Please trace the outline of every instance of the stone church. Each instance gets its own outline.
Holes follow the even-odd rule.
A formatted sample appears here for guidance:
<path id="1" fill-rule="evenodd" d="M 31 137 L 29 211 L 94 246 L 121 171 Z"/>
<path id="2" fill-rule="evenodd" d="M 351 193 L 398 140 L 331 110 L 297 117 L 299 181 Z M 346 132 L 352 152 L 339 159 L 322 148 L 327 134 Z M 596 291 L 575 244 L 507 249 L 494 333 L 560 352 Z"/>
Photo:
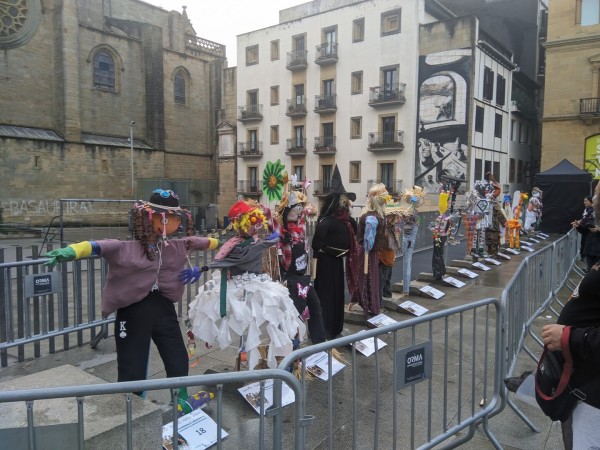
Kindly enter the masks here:
<path id="1" fill-rule="evenodd" d="M 227 68 L 225 46 L 198 37 L 185 12 L 167 11 L 139 0 L 0 0 L 0 76 L 2 91 L 0 98 L 0 204 L 4 221 L 44 226 L 62 210 L 66 222 L 98 224 L 112 219 L 110 213 L 122 209 L 118 201 L 112 205 L 104 200 L 120 200 L 130 208 L 132 199 L 147 199 L 153 188 L 173 189 L 180 195 L 181 203 L 191 209 L 200 229 L 216 227 L 216 220 L 235 199 L 235 187 L 220 189 L 220 177 L 227 183 L 235 179 L 235 161 L 218 158 L 218 138 L 222 124 L 235 123 L 235 68 Z M 234 140 L 235 127 L 225 128 Z"/>

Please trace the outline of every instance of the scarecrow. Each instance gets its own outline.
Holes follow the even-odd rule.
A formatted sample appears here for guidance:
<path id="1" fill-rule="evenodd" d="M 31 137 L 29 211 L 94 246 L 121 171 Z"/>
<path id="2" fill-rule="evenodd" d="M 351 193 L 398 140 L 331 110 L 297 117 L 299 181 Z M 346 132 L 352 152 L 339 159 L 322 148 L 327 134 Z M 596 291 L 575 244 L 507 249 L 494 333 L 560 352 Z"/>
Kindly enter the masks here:
<path id="1" fill-rule="evenodd" d="M 404 203 L 401 207 L 400 218 L 400 226 L 403 232 L 402 239 L 403 269 L 403 293 L 408 295 L 410 288 L 411 275 L 412 265 L 412 256 L 416 245 L 419 223 L 418 208 L 423 204 L 426 192 L 421 186 L 413 186 L 413 189 L 406 189 L 402 199 Z"/>
<path id="2" fill-rule="evenodd" d="M 318 217 L 312 242 L 313 255 L 315 259 L 313 263 L 314 285 L 322 306 L 324 327 L 328 340 L 337 337 L 343 329 L 345 297 L 344 278 L 344 258 L 346 258 L 346 278 L 350 299 L 355 298 L 357 291 L 357 283 L 359 271 L 359 256 L 355 233 L 357 227 L 356 222 L 350 215 L 351 202 L 357 198 L 355 193 L 346 192 L 341 180 L 339 170 L 336 164 L 332 177 L 329 192 L 325 198 Z"/>
<path id="3" fill-rule="evenodd" d="M 531 233 L 537 229 L 541 220 L 542 212 L 542 190 L 535 186 L 532 191 L 531 196 L 528 203 L 527 208 L 525 215 L 525 219 L 524 230 L 527 233 Z"/>
<path id="4" fill-rule="evenodd" d="M 254 370 L 261 357 L 260 348 L 263 341 L 268 341 L 268 352 L 265 359 L 268 367 L 273 368 L 278 364 L 276 358 L 289 354 L 293 349 L 294 339 L 302 339 L 305 334 L 305 326 L 298 316 L 296 308 L 285 287 L 279 283 L 272 281 L 270 276 L 262 272 L 262 259 L 264 251 L 280 241 L 276 233 L 263 240 L 258 237 L 258 231 L 267 229 L 266 208 L 251 199 L 237 201 L 230 209 L 228 214 L 231 224 L 237 235 L 226 241 L 207 268 L 221 270 L 213 272 L 212 279 L 203 285 L 189 308 L 189 317 L 194 335 L 211 346 L 216 344 L 222 349 L 231 345 L 234 341 L 233 335 L 238 336 L 240 343 L 240 352 L 245 352 L 249 367 Z"/>
<path id="5" fill-rule="evenodd" d="M 487 247 L 487 253 L 491 256 L 497 256 L 498 254 L 500 244 L 501 228 L 505 226 L 507 219 L 501 206 L 497 199 L 501 192 L 501 188 L 499 184 L 491 173 L 487 173 L 486 177 L 492 186 L 493 189 L 486 194 L 491 203 L 491 218 L 485 229 L 485 239 Z"/>
<path id="6" fill-rule="evenodd" d="M 102 295 L 102 316 L 107 317 L 116 311 L 115 332 L 118 372 L 118 381 L 146 380 L 151 340 L 155 343 L 165 367 L 167 377 L 183 377 L 188 375 L 188 352 L 182 336 L 174 303 L 181 301 L 184 287 L 178 279 L 178 274 L 188 262 L 188 251 L 216 249 L 220 243 L 216 239 L 194 236 L 193 222 L 189 211 L 180 207 L 178 196 L 171 190 L 155 189 L 147 202 L 139 201 L 134 205 L 133 212 L 135 241 L 121 241 L 112 239 L 82 242 L 49 252 L 44 256 L 51 258 L 44 264 L 50 267 L 60 263 L 95 255 L 100 256 L 108 262 L 108 272 Z M 169 239 L 181 226 L 183 216 L 186 220 L 186 238 Z M 179 404 L 184 404 L 189 399 L 185 387 L 179 390 Z M 135 393 L 144 397 L 144 392 Z"/>

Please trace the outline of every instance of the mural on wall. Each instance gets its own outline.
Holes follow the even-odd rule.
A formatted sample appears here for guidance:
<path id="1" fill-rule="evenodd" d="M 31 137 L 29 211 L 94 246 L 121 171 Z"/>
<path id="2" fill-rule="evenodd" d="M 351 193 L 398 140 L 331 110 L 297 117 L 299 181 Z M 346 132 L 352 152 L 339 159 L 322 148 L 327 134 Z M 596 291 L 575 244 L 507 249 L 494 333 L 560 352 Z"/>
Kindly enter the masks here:
<path id="1" fill-rule="evenodd" d="M 472 61 L 471 49 L 457 49 L 419 57 L 419 91 L 415 172 L 414 184 L 425 188 L 436 189 L 441 179 L 445 177 L 467 181 L 468 141 L 469 86 Z"/>

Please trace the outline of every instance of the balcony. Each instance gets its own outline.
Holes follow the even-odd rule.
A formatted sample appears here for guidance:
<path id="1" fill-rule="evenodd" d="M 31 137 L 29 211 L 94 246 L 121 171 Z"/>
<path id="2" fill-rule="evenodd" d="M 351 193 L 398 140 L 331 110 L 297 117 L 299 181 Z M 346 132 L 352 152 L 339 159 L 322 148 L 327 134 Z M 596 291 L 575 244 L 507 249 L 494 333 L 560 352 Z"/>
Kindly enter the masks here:
<path id="1" fill-rule="evenodd" d="M 404 149 L 403 138 L 403 131 L 395 130 L 393 131 L 376 133 L 371 131 L 368 135 L 368 151 L 374 152 L 391 151 L 401 151 Z"/>
<path id="2" fill-rule="evenodd" d="M 286 155 L 293 156 L 305 156 L 307 152 L 306 147 L 306 138 L 294 138 L 290 139 L 287 139 Z"/>
<path id="3" fill-rule="evenodd" d="M 319 65 L 328 65 L 337 63 L 338 59 L 338 44 L 331 42 L 327 42 L 316 46 L 316 54 L 315 63 Z"/>
<path id="4" fill-rule="evenodd" d="M 314 180 L 312 185 L 313 189 L 313 195 L 318 197 L 322 197 L 328 195 L 330 191 L 331 185 L 331 181 L 329 180 Z"/>
<path id="5" fill-rule="evenodd" d="M 241 122 L 251 122 L 260 121 L 263 119 L 262 110 L 262 105 L 247 105 L 238 107 L 238 116 L 237 120 Z"/>
<path id="6" fill-rule="evenodd" d="M 262 145 L 262 141 L 251 141 L 247 142 L 238 142 L 238 157 L 246 159 L 257 159 L 263 157 Z"/>
<path id="7" fill-rule="evenodd" d="M 286 115 L 293 118 L 302 117 L 306 116 L 307 112 L 305 96 L 300 99 L 288 99 L 287 104 Z"/>
<path id="8" fill-rule="evenodd" d="M 381 183 L 385 185 L 387 190 L 389 194 L 395 197 L 403 194 L 402 187 L 402 180 L 394 179 L 393 180 L 387 179 L 379 179 L 375 180 L 367 180 L 367 190 L 371 189 L 375 184 Z"/>
<path id="9" fill-rule="evenodd" d="M 600 117 L 600 98 L 585 98 L 580 100 L 580 116 L 583 118 Z"/>
<path id="10" fill-rule="evenodd" d="M 319 95 L 315 96 L 315 107 L 314 112 L 321 114 L 331 113 L 337 111 L 336 100 L 336 94 L 328 94 L 326 95 Z"/>
<path id="11" fill-rule="evenodd" d="M 292 51 L 287 53 L 287 59 L 286 68 L 292 72 L 297 71 L 305 70 L 308 66 L 307 61 L 307 50 L 298 50 Z"/>
<path id="12" fill-rule="evenodd" d="M 323 155 L 334 155 L 336 152 L 336 136 L 321 136 L 315 138 L 314 147 L 314 154 Z"/>
<path id="13" fill-rule="evenodd" d="M 394 84 L 388 84 L 381 86 L 369 87 L 369 105 L 375 108 L 378 107 L 400 105 L 404 104 L 406 100 L 405 93 L 406 83 L 398 83 Z"/>
<path id="14" fill-rule="evenodd" d="M 237 185 L 237 194 L 250 197 L 260 197 L 262 194 L 262 190 L 259 189 L 260 183 L 259 185 L 259 180 L 238 180 Z"/>

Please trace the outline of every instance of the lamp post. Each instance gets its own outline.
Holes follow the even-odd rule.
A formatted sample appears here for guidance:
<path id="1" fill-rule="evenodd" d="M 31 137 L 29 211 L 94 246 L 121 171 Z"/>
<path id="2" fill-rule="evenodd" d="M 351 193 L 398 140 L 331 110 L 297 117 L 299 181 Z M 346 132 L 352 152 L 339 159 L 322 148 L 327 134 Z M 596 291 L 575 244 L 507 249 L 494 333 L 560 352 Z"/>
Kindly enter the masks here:
<path id="1" fill-rule="evenodd" d="M 135 198 L 134 187 L 134 155 L 133 132 L 133 126 L 135 125 L 135 121 L 131 121 L 129 126 L 130 130 L 130 156 L 131 162 L 130 160 L 131 178 L 131 194 L 133 200 Z"/>

